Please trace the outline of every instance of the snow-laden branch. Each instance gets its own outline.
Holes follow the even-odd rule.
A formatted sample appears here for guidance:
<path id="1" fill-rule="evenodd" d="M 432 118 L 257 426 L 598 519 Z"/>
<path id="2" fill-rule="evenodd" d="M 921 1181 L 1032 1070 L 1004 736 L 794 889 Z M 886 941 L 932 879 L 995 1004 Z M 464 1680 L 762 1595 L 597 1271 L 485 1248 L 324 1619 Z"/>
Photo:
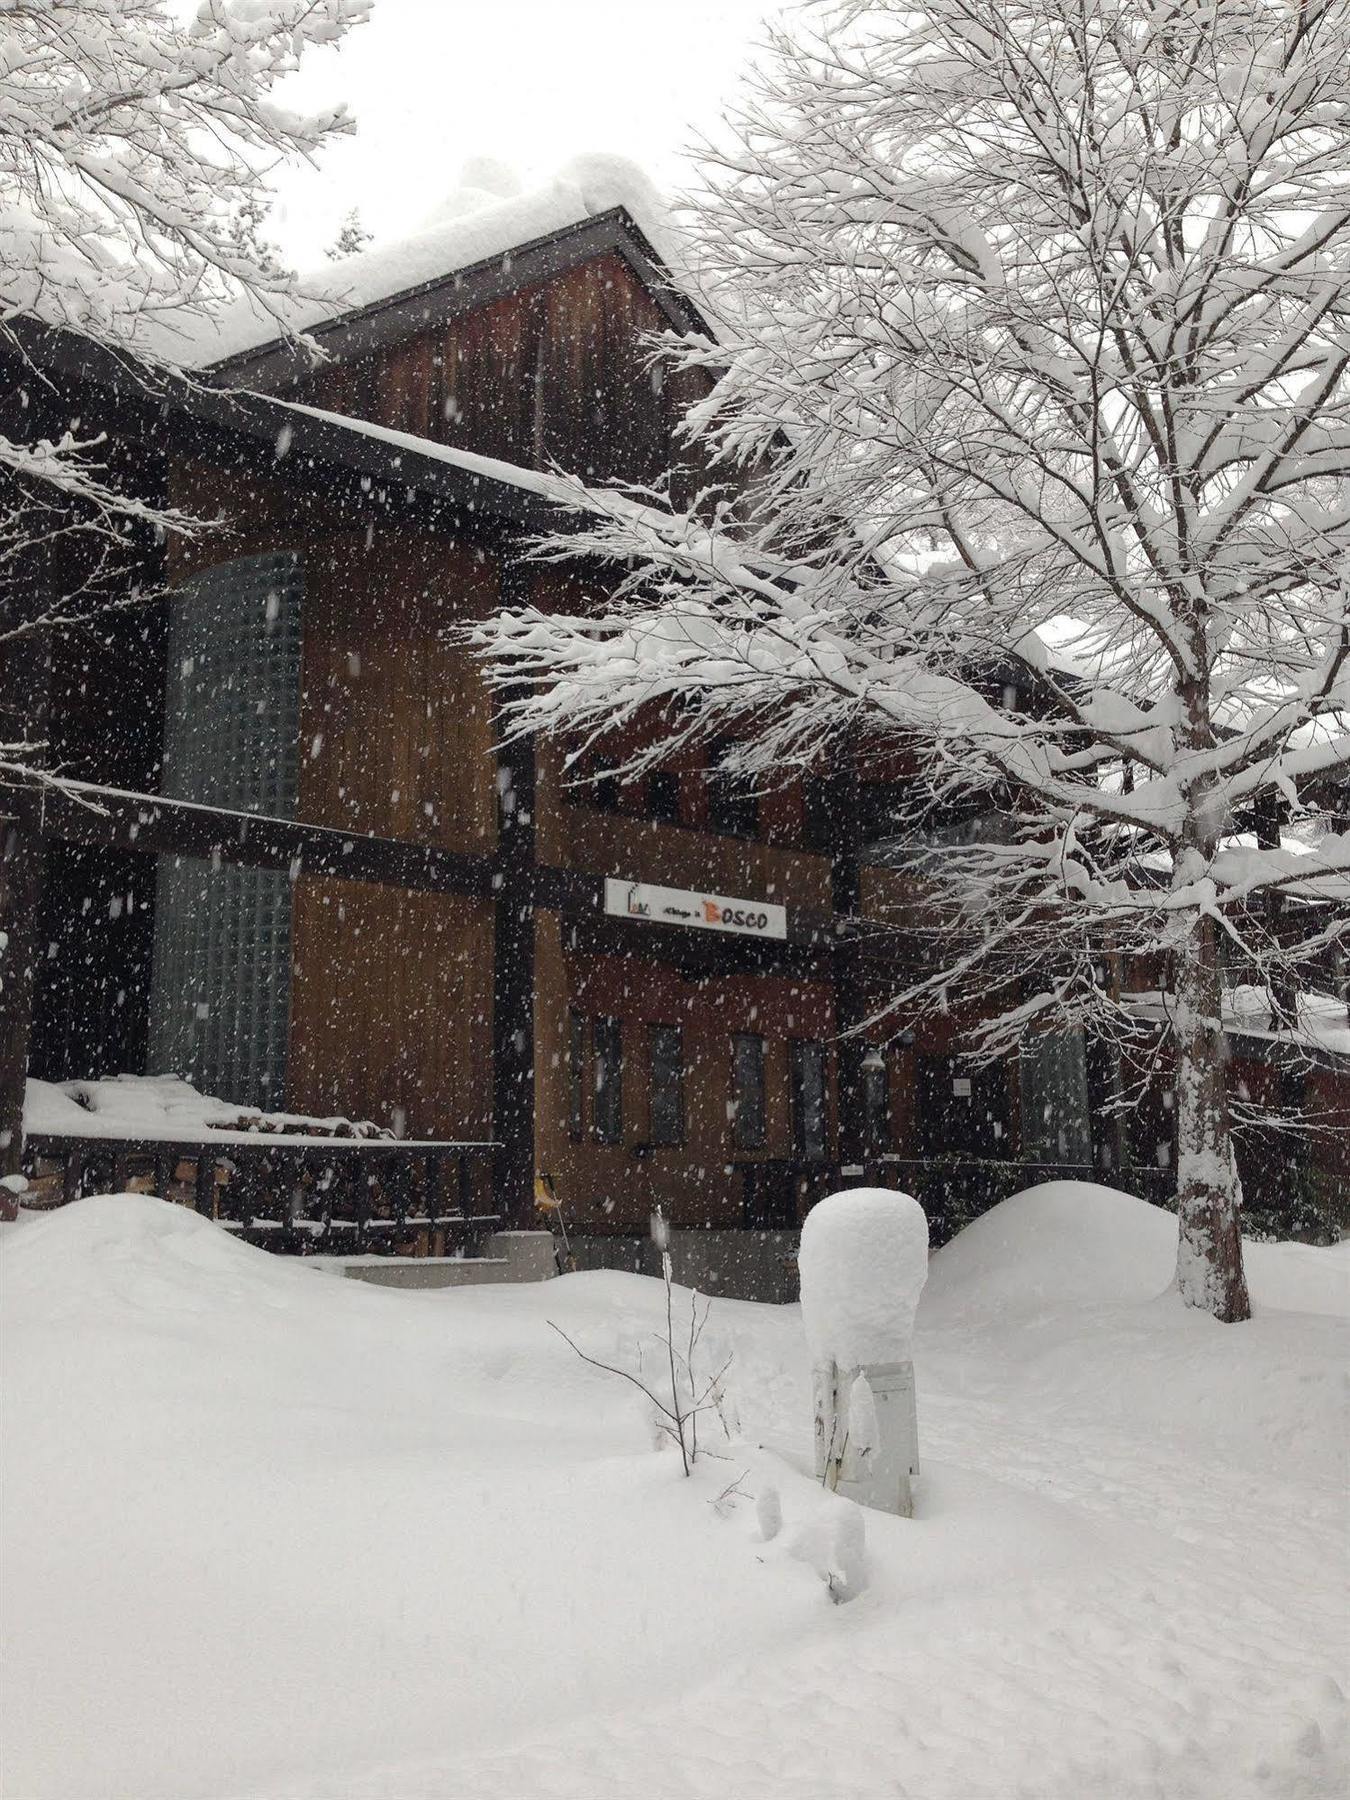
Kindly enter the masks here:
<path id="1" fill-rule="evenodd" d="M 1346 785 L 1350 694 L 1350 2 L 1147 6 L 1121 0 L 847 0 L 794 15 L 731 129 L 705 159 L 692 256 L 718 339 L 668 338 L 668 359 L 712 378 L 683 421 L 691 444 L 725 479 L 679 515 L 650 494 L 593 494 L 539 554 L 578 559 L 588 604 L 506 612 L 475 635 L 522 728 L 585 735 L 660 718 L 638 765 L 694 734 L 732 734 L 742 768 L 768 778 L 846 751 L 914 771 L 889 790 L 892 850 L 922 845 L 933 808 L 976 794 L 1003 811 L 994 843 L 911 865 L 906 932 L 932 949 L 905 1002 L 944 1009 L 965 993 L 1003 1008 L 983 1034 L 1004 1047 L 1051 1017 L 1092 1017 L 1107 1032 L 1139 1028 L 1099 973 L 1112 956 L 1163 958 L 1172 987 L 1164 1026 L 1179 1074 L 1184 1292 L 1226 1316 L 1242 1316 L 1222 1074 L 1219 940 L 1276 980 L 1307 976 L 1292 909 L 1313 910 L 1326 956 L 1343 935 L 1344 834 L 1322 828 Z M 1267 847 L 1272 817 L 1303 833 L 1303 855 Z M 1262 842 L 1240 856 L 1231 841 L 1255 822 Z M 1224 1267 L 1222 1303 L 1202 1269 Z"/>

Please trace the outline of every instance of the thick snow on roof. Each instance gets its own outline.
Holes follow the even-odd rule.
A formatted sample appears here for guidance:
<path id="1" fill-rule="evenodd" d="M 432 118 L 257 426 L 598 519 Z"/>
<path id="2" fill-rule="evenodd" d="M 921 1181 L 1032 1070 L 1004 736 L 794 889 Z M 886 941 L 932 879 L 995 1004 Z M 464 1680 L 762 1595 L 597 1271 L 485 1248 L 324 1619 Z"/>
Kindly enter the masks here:
<path id="1" fill-rule="evenodd" d="M 1273 1028 L 1271 996 L 1267 990 L 1252 984 L 1242 984 L 1224 991 L 1223 1010 L 1225 1029 L 1234 1035 L 1276 1041 L 1287 1041 L 1340 1057 L 1350 1057 L 1350 1021 L 1344 1001 L 1335 995 L 1313 992 L 1297 994 L 1298 1032 Z M 1157 990 L 1142 990 L 1124 995 L 1124 1003 L 1140 1017 L 1161 1020 L 1166 1016 L 1167 997 Z"/>
<path id="2" fill-rule="evenodd" d="M 457 187 L 433 212 L 427 228 L 399 242 L 377 245 L 301 278 L 306 298 L 293 300 L 277 313 L 244 296 L 208 319 L 193 319 L 177 327 L 169 320 L 154 327 L 151 353 L 179 367 L 199 369 L 274 343 L 285 334 L 312 331 L 348 313 L 395 298 L 618 207 L 625 209 L 664 259 L 670 256 L 673 238 L 662 199 L 653 184 L 636 166 L 619 157 L 595 154 L 572 159 L 549 183 L 528 193 L 506 196 L 476 184 Z"/>

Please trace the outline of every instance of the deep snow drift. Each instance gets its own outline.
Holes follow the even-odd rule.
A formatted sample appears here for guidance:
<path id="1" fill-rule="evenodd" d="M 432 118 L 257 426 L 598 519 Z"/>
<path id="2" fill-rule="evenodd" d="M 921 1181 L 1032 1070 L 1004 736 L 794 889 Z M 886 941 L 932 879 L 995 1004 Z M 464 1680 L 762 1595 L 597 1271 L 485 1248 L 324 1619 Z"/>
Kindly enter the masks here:
<path id="1" fill-rule="evenodd" d="M 840 1543 L 837 1517 L 804 1474 L 812 1449 L 808 1360 L 798 1309 L 714 1303 L 710 1355 L 732 1350 L 733 1433 L 688 1483 L 658 1450 L 633 1389 L 582 1364 L 546 1325 L 554 1318 L 589 1351 L 635 1362 L 661 1311 L 660 1284 L 623 1274 L 578 1275 L 536 1287 L 399 1295 L 246 1249 L 190 1213 L 144 1197 L 97 1199 L 3 1229 L 5 1792 L 16 1800 L 298 1800 L 677 1800 L 892 1800 L 1219 1800 L 1340 1794 L 1346 1767 L 1345 1387 L 1348 1248 L 1251 1247 L 1252 1324 L 1220 1328 L 1166 1296 L 1176 1230 L 1169 1216 L 1106 1190 L 1056 1184 L 1010 1200 L 935 1256 L 915 1339 L 924 1474 L 914 1521 L 867 1516 L 867 1589 L 833 1606 L 823 1576 Z"/>

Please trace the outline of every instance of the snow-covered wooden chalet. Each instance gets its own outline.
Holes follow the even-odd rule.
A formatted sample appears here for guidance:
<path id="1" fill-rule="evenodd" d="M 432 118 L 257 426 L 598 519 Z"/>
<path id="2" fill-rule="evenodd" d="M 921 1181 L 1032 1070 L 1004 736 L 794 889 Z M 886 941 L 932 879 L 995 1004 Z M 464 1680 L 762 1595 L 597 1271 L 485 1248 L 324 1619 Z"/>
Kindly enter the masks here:
<path id="1" fill-rule="evenodd" d="M 663 380 L 643 341 L 653 330 L 702 324 L 665 269 L 640 186 L 620 168 L 592 161 L 537 194 L 498 202 L 334 266 L 332 302 L 297 319 L 325 352 L 319 364 L 248 306 L 222 316 L 210 341 L 162 340 L 163 368 L 117 359 L 73 336 L 22 326 L 27 363 L 6 372 L 5 403 L 38 436 L 68 424 L 108 434 L 124 478 L 221 528 L 165 548 L 146 542 L 136 579 L 169 597 L 115 611 L 44 646 L 11 683 L 68 784 L 6 797 L 32 905 L 12 909 L 39 951 L 31 1011 L 7 1019 L 2 1052 L 30 1072 L 29 1166 L 54 1195 L 115 1181 L 178 1194 L 277 1245 L 421 1252 L 452 1250 L 487 1215 L 530 1226 L 553 1201 L 576 1240 L 641 1233 L 658 1203 L 679 1227 L 790 1228 L 814 1195 L 865 1170 L 951 1207 L 977 1171 L 990 1199 L 1043 1173 L 1090 1174 L 1153 1192 L 1167 1120 L 1145 1116 L 1094 1132 L 1113 1074 L 1080 1040 L 1047 1037 L 1015 1066 L 968 1066 L 948 1029 L 840 1041 L 885 989 L 886 969 L 843 925 L 879 906 L 902 877 L 865 849 L 895 770 L 841 766 L 756 796 L 700 751 L 627 784 L 589 753 L 584 787 L 564 781 L 565 745 L 499 741 L 482 673 L 448 628 L 513 600 L 571 604 L 576 575 L 526 559 L 526 540 L 557 521 L 549 470 L 653 483 L 689 456 L 675 430 L 693 375 Z M 1342 1015 L 1322 1054 L 1332 1105 L 1345 1105 Z M 182 1085 L 108 1079 L 171 1072 L 223 1104 L 196 1107 Z M 378 1135 L 352 1135 L 331 1120 L 371 1121 Z"/>

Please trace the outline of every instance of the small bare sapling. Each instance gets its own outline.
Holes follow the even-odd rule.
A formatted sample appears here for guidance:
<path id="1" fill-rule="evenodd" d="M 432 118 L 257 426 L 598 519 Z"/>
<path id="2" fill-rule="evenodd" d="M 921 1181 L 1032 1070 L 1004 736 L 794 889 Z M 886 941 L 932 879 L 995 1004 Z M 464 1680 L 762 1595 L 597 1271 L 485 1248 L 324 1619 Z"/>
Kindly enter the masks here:
<path id="1" fill-rule="evenodd" d="M 733 1357 L 729 1351 L 710 1371 L 704 1371 L 700 1353 L 712 1303 L 696 1292 L 691 1293 L 687 1328 L 677 1319 L 668 1225 L 659 1207 L 652 1218 L 652 1235 L 661 1252 L 665 1307 L 665 1329 L 658 1336 L 660 1373 L 649 1375 L 640 1350 L 635 1370 L 586 1353 L 554 1320 L 548 1323 L 585 1363 L 632 1383 L 651 1404 L 658 1436 L 673 1443 L 680 1453 L 684 1475 L 689 1476 L 700 1454 L 699 1419 L 710 1411 L 719 1419 L 725 1437 L 731 1438 L 730 1405 L 724 1382 Z"/>

